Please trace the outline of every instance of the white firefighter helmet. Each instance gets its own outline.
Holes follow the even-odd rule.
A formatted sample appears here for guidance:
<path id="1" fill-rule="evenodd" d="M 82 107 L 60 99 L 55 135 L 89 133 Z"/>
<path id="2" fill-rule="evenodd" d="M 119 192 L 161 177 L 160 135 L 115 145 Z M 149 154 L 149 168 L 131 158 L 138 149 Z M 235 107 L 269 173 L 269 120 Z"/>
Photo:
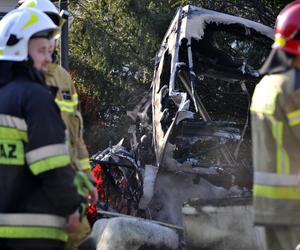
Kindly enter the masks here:
<path id="1" fill-rule="evenodd" d="M 21 0 L 18 2 L 22 4 L 19 7 L 19 9 L 28 8 L 35 8 L 40 10 L 48 15 L 56 25 L 61 27 L 64 22 L 64 19 L 60 14 L 58 10 L 54 4 L 49 0 Z"/>
<path id="2" fill-rule="evenodd" d="M 47 15 L 39 10 L 32 8 L 25 8 L 21 10 L 17 9 L 10 12 L 1 19 L 0 24 L 0 60 L 17 61 L 22 61 L 27 60 L 28 56 L 28 44 L 31 37 L 46 37 L 50 39 L 56 35 L 59 31 L 59 29 Z"/>

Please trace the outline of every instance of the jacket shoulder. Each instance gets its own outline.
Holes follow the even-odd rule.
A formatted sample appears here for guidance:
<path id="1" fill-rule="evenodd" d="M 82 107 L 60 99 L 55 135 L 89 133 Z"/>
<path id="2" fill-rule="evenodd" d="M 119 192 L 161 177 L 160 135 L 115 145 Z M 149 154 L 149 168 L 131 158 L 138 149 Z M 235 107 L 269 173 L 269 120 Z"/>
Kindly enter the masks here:
<path id="1" fill-rule="evenodd" d="M 291 79 L 294 75 L 293 71 L 288 71 L 286 72 L 277 74 L 273 74 L 264 76 L 255 89 L 253 96 L 252 95 L 251 111 L 259 113 L 263 113 L 269 115 L 273 115 L 276 110 L 276 103 L 279 96 L 287 91 L 286 90 L 291 87 Z"/>
<path id="2" fill-rule="evenodd" d="M 290 70 L 283 73 L 273 74 L 264 76 L 263 78 L 259 84 L 266 84 L 270 86 L 272 85 L 273 87 L 282 88 L 282 85 L 286 83 L 291 82 L 291 81 L 294 77 L 294 70 Z"/>
<path id="3" fill-rule="evenodd" d="M 43 84 L 39 84 L 35 82 L 31 81 L 26 81 L 22 83 L 16 83 L 20 86 L 17 87 L 19 88 L 23 91 L 25 96 L 27 96 L 31 99 L 38 99 L 42 100 L 45 99 L 49 100 L 48 99 L 52 100 L 53 98 L 53 96 L 50 89 L 47 85 Z"/>
<path id="4" fill-rule="evenodd" d="M 50 64 L 52 65 L 49 65 L 47 74 L 46 75 L 46 80 L 48 84 L 48 85 L 58 87 L 58 88 L 65 87 L 70 87 L 72 83 L 71 77 L 69 73 L 62 67 L 60 65 L 54 64 Z"/>

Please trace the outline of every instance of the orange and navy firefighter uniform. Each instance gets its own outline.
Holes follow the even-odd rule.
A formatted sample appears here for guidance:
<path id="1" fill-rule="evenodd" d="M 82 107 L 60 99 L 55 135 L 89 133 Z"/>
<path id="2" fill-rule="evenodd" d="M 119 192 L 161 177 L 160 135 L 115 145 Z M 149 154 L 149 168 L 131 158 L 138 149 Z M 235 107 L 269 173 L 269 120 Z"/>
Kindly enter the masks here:
<path id="1" fill-rule="evenodd" d="M 60 109 L 63 120 L 67 128 L 69 138 L 72 167 L 77 171 L 84 171 L 89 177 L 91 174 L 91 167 L 89 161 L 89 155 L 83 139 L 83 120 L 79 110 L 78 99 L 78 95 L 69 73 L 59 65 L 53 63 L 49 65 L 47 74 L 46 75 L 46 80 L 48 85 L 55 89 L 56 93 L 55 101 Z M 83 217 L 81 221 L 79 229 L 75 232 L 69 234 L 69 239 L 67 245 L 67 250 L 77 249 L 80 244 L 86 237 L 90 231 L 90 227 L 87 218 Z"/>
<path id="2" fill-rule="evenodd" d="M 70 166 L 70 159 L 65 136 L 65 127 L 61 119 L 59 110 L 53 99 L 53 95 L 45 83 L 43 76 L 36 70 L 21 63 L 15 63 L 16 67 L 13 75 L 5 68 L 9 63 L 1 61 L 0 70 L 0 249 L 63 249 L 68 236 L 64 230 L 67 216 L 77 210 L 83 200 L 74 184 L 74 171 Z"/>

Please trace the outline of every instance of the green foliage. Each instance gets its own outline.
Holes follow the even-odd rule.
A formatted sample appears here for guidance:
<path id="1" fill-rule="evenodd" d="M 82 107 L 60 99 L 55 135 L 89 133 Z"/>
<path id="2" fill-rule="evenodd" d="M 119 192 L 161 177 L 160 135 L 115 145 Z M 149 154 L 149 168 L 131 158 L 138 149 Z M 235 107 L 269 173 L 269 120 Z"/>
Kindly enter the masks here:
<path id="1" fill-rule="evenodd" d="M 140 0 L 132 1 L 116 1 L 103 0 L 99 1 L 80 1 L 70 6 L 74 17 L 70 37 L 71 63 L 71 67 L 78 83 L 93 85 L 93 88 L 98 89 L 104 106 L 107 104 L 124 105 L 129 96 L 137 91 L 142 87 L 149 86 L 152 76 L 155 52 L 159 46 L 161 40 L 171 17 L 166 14 L 161 3 L 157 4 Z M 123 95 L 123 96 L 116 95 L 116 93 Z"/>
<path id="2" fill-rule="evenodd" d="M 178 7 L 189 3 L 194 5 L 244 17 L 272 26 L 279 11 L 288 1 L 270 0 L 250 0 L 241 2 L 240 0 L 197 0 L 193 1 L 183 0 L 89 0 L 70 1 L 70 12 L 74 18 L 70 32 L 70 49 L 71 69 L 75 80 L 80 90 L 83 101 L 83 112 L 86 128 L 98 126 L 105 132 L 107 127 L 117 129 L 120 123 L 124 123 L 127 110 L 133 109 L 138 100 L 142 98 L 143 94 L 151 85 L 155 54 L 158 50 L 164 35 Z M 105 124 L 105 130 L 101 124 Z M 102 143 L 107 145 L 107 141 Z"/>

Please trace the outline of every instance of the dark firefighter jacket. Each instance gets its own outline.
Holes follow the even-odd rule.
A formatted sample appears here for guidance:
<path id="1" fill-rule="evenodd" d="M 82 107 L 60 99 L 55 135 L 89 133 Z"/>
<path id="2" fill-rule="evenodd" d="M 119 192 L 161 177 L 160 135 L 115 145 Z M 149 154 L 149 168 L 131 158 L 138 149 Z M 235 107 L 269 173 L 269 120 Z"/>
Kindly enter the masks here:
<path id="1" fill-rule="evenodd" d="M 300 180 L 299 176 L 300 170 L 300 71 L 295 69 L 291 69 L 286 72 L 268 75 L 266 75 L 256 87 L 252 100 L 251 110 L 252 116 L 253 161 L 255 170 L 254 173 L 254 183 L 253 192 L 254 198 L 255 220 L 256 224 L 273 225 L 300 226 Z"/>
<path id="2" fill-rule="evenodd" d="M 65 143 L 65 128 L 60 117 L 59 109 L 55 103 L 52 94 L 44 83 L 42 76 L 32 68 L 19 63 L 13 78 L 5 70 L 4 66 L 0 64 L 0 244 L 3 238 L 25 239 L 23 238 L 67 241 L 67 236 L 64 230 L 66 216 L 72 213 L 80 206 L 81 200 L 73 183 L 74 179 L 74 170 L 69 166 L 70 162 L 69 152 Z"/>

